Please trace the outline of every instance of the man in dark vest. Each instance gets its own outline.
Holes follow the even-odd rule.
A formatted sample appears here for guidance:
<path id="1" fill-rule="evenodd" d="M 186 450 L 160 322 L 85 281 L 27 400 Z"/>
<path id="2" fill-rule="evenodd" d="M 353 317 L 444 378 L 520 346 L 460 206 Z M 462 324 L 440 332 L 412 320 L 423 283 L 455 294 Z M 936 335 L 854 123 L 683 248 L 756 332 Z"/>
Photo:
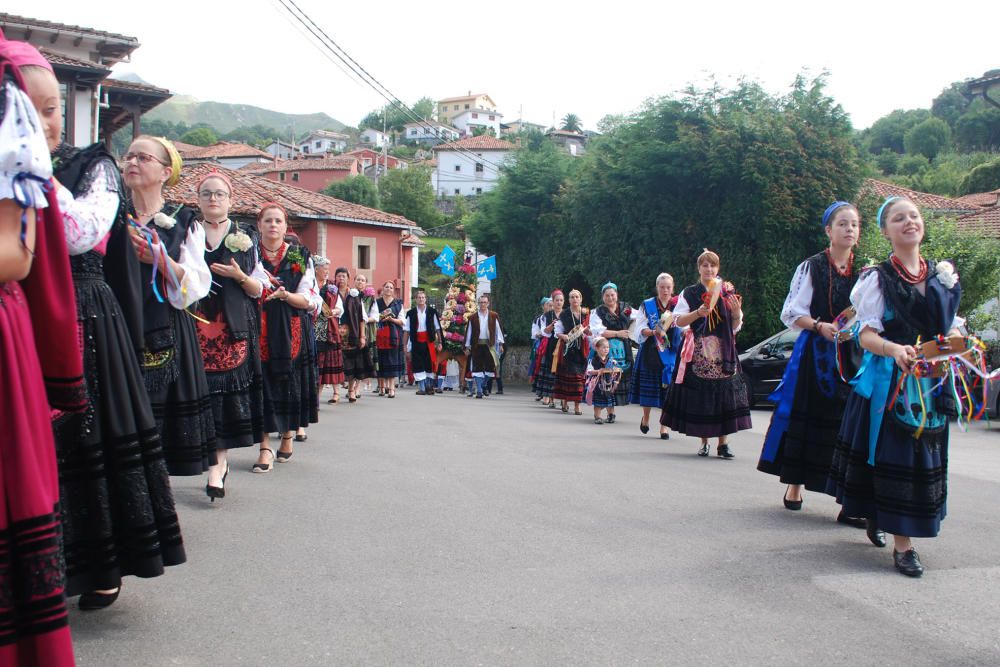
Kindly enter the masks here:
<path id="1" fill-rule="evenodd" d="M 497 313 L 490 310 L 490 298 L 488 294 L 483 294 L 478 298 L 479 309 L 468 321 L 465 345 L 466 353 L 470 355 L 470 370 L 476 386 L 476 398 L 482 399 L 486 381 L 495 377 L 499 367 L 499 350 L 505 344 Z M 468 395 L 472 396 L 471 390 Z"/>
<path id="2" fill-rule="evenodd" d="M 403 347 L 409 351 L 413 375 L 419 386 L 417 394 L 433 396 L 437 365 L 437 353 L 441 351 L 442 331 L 439 317 L 435 307 L 427 305 L 427 296 L 423 289 L 419 289 L 416 294 L 416 306 L 407 311 L 403 327 Z"/>

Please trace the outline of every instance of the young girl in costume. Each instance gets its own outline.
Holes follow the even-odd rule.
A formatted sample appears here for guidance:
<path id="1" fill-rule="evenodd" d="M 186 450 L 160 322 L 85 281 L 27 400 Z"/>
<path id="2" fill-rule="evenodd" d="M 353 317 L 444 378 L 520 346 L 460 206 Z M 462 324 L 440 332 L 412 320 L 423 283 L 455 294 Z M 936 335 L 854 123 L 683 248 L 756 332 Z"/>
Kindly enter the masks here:
<path id="1" fill-rule="evenodd" d="M 850 304 L 850 293 L 858 277 L 853 251 L 860 235 L 860 219 L 856 206 L 844 201 L 836 201 L 823 214 L 822 222 L 829 241 L 828 248 L 802 262 L 794 274 L 781 316 L 782 322 L 787 326 L 801 331 L 780 386 L 780 398 L 774 411 L 758 465 L 759 470 L 779 477 L 787 485 L 783 503 L 790 510 L 801 510 L 803 488 L 824 493 L 843 412 L 850 389 L 845 380 L 853 377 L 857 370 L 859 360 L 854 342 L 837 340 L 838 331 L 845 323 L 834 323 Z M 864 519 L 852 519 L 841 511 L 838 522 L 864 527 Z"/>
<path id="2" fill-rule="evenodd" d="M 593 407 L 595 424 L 602 424 L 606 422 L 601 417 L 602 408 L 607 410 L 607 423 L 614 423 L 615 417 L 616 395 L 614 391 L 609 392 L 602 385 L 602 376 L 611 371 L 620 369 L 618 363 L 609 356 L 610 344 L 606 338 L 598 337 L 594 343 L 594 354 L 588 363 L 587 371 L 588 387 L 586 399 Z"/>
<path id="3" fill-rule="evenodd" d="M 935 537 L 946 514 L 948 445 L 947 392 L 933 391 L 935 378 L 919 378 L 910 372 L 917 359 L 917 343 L 957 334 L 961 321 L 957 314 L 962 289 L 951 263 L 929 261 L 920 254 L 925 222 L 915 204 L 907 198 L 891 197 L 880 208 L 876 222 L 893 247 L 889 259 L 862 274 L 851 294 L 851 302 L 857 313 L 861 346 L 866 352 L 847 403 L 834 454 L 828 488 L 849 516 L 867 517 L 869 540 L 881 547 L 885 542 L 880 530 L 894 535 L 893 559 L 895 568 L 904 575 L 918 578 L 925 571 L 910 538 Z"/>

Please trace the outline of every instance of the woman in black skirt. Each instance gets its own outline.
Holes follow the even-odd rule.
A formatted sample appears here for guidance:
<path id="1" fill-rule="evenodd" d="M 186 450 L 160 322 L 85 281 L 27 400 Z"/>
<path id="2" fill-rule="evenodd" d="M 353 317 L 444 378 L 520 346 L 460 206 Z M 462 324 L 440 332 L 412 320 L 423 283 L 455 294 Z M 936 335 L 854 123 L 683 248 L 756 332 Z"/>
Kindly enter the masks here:
<path id="1" fill-rule="evenodd" d="M 562 413 L 568 413 L 568 402 L 574 402 L 574 414 L 581 415 L 580 403 L 583 399 L 585 375 L 589 353 L 589 341 L 591 334 L 589 326 L 589 311 L 581 306 L 583 294 L 574 289 L 569 292 L 569 307 L 562 311 L 555 323 L 555 335 L 559 341 L 554 352 L 554 358 L 557 364 L 554 399 L 561 401 Z"/>
<path id="2" fill-rule="evenodd" d="M 661 413 L 661 424 L 688 435 L 701 438 L 701 447 L 697 455 L 706 457 L 710 454 L 709 437 L 718 437 L 717 457 L 730 460 L 735 457 L 727 442 L 728 434 L 751 428 L 751 421 L 747 387 L 740 371 L 735 338 L 742 325 L 742 300 L 731 284 L 719 281 L 720 257 L 707 249 L 696 259 L 700 280 L 682 291 L 673 312 L 677 326 L 690 328 L 685 332 L 681 355 Z M 713 304 L 712 291 L 717 289 L 718 296 Z"/>
<path id="3" fill-rule="evenodd" d="M 260 340 L 264 393 L 265 435 L 261 443 L 258 461 L 251 467 L 254 473 L 270 473 L 274 462 L 285 462 L 292 458 L 294 433 L 302 423 L 303 402 L 310 399 L 303 392 L 301 365 L 308 360 L 299 314 L 313 306 L 309 296 L 314 290 L 314 273 L 302 247 L 294 242 L 286 241 L 287 217 L 284 208 L 275 203 L 265 203 L 258 215 L 259 251 L 264 269 L 273 277 L 265 289 Z M 281 436 L 280 446 L 276 452 L 269 447 L 268 434 L 276 432 Z"/>
<path id="4" fill-rule="evenodd" d="M 540 359 L 534 383 L 534 390 L 541 400 L 541 404 L 550 408 L 555 408 L 554 392 L 556 381 L 556 375 L 553 369 L 555 364 L 554 355 L 558 342 L 555 332 L 556 322 L 563 310 L 565 299 L 562 290 L 556 289 L 551 294 L 552 309 L 544 314 L 539 331 L 543 337 L 539 347 L 539 353 Z"/>
<path id="5" fill-rule="evenodd" d="M 225 497 L 225 484 L 229 468 L 227 450 L 248 447 L 262 441 L 264 415 L 258 327 L 258 302 L 268 278 L 259 261 L 255 234 L 249 234 L 228 218 L 232 197 L 232 186 L 228 176 L 213 170 L 201 179 L 196 188 L 206 240 L 205 260 L 214 276 L 213 289 L 198 305 L 197 331 L 211 396 L 217 441 L 217 464 L 209 470 L 206 493 L 212 500 Z"/>
<path id="6" fill-rule="evenodd" d="M 361 390 L 361 381 L 374 376 L 374 367 L 369 353 L 368 324 L 370 313 L 366 308 L 362 292 L 356 287 L 348 289 L 343 296 L 344 312 L 340 318 L 345 377 L 348 383 L 348 401 L 353 404 L 359 399 Z"/>
<path id="7" fill-rule="evenodd" d="M 162 192 L 163 186 L 171 187 L 179 180 L 182 164 L 180 156 L 169 140 L 142 135 L 130 144 L 124 163 L 124 183 L 130 190 L 132 211 L 136 224 L 129 227 L 132 243 L 141 263 L 141 284 L 143 292 L 143 325 L 144 329 L 143 374 L 160 434 L 168 469 L 172 475 L 199 475 L 217 462 L 213 413 L 193 316 L 188 310 L 194 303 L 208 295 L 211 285 L 211 274 L 205 262 L 205 236 L 194 211 L 183 206 L 166 204 Z"/>
<path id="8" fill-rule="evenodd" d="M 391 280 L 383 283 L 381 295 L 375 304 L 379 317 L 377 326 L 376 343 L 378 359 L 379 394 L 395 398 L 396 380 L 405 369 L 404 353 L 402 347 L 402 302 L 395 298 L 395 285 Z"/>
<path id="9" fill-rule="evenodd" d="M 84 375 L 90 402 L 83 421 L 69 420 L 55 428 L 59 473 L 63 547 L 67 571 L 67 596 L 80 595 L 79 605 L 84 611 L 105 608 L 117 600 L 123 576 L 155 577 L 164 573 L 164 567 L 184 563 L 186 558 L 160 439 L 139 363 L 143 347 L 142 292 L 139 263 L 129 238 L 121 179 L 113 158 L 101 142 L 83 150 L 64 144 L 53 152 L 55 175 L 60 184 L 59 199 L 65 220 L 83 350 Z"/>
<path id="10" fill-rule="evenodd" d="M 860 237 L 860 221 L 857 209 L 851 203 L 840 201 L 829 206 L 823 216 L 823 224 L 830 243 L 829 248 L 801 262 L 794 276 L 781 315 L 784 325 L 801 331 L 781 384 L 781 397 L 774 411 L 758 465 L 759 471 L 778 476 L 787 486 L 783 501 L 788 510 L 801 510 L 803 488 L 824 494 L 837 436 L 850 387 L 844 380 L 854 377 L 859 360 L 854 343 L 837 341 L 838 326 L 833 323 L 850 304 L 850 293 L 858 277 L 852 250 Z M 837 521 L 864 528 L 864 519 L 851 519 L 842 511 Z"/>
<path id="11" fill-rule="evenodd" d="M 862 274 L 851 294 L 851 302 L 857 312 L 861 345 L 866 353 L 846 406 L 833 459 L 828 488 L 848 515 L 868 518 L 868 538 L 878 546 L 884 546 L 883 530 L 894 535 L 893 563 L 904 576 L 919 577 L 925 571 L 910 538 L 937 536 L 947 509 L 948 414 L 950 393 L 932 391 L 939 378 L 917 377 L 909 372 L 917 359 L 916 341 L 933 341 L 938 335 L 957 336 L 961 319 L 956 317 L 962 290 L 953 266 L 948 262 L 935 263 L 922 257 L 920 248 L 924 235 L 924 221 L 915 204 L 907 198 L 891 197 L 883 204 L 876 219 L 892 246 L 891 258 Z"/>

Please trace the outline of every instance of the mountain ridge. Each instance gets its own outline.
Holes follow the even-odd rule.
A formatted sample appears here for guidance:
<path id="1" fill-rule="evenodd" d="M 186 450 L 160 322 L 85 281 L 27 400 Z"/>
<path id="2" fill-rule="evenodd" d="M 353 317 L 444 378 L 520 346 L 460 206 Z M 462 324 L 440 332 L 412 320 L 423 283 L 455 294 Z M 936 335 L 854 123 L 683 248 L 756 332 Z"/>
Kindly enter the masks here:
<path id="1" fill-rule="evenodd" d="M 323 112 L 307 114 L 291 114 L 275 111 L 252 105 L 224 103 L 212 101 L 202 101 L 192 96 L 178 94 L 145 114 L 145 118 L 176 123 L 183 122 L 190 126 L 200 123 L 205 123 L 221 135 L 238 128 L 259 125 L 273 128 L 283 133 L 293 130 L 296 134 L 321 129 L 340 131 L 344 128 L 345 124 Z"/>

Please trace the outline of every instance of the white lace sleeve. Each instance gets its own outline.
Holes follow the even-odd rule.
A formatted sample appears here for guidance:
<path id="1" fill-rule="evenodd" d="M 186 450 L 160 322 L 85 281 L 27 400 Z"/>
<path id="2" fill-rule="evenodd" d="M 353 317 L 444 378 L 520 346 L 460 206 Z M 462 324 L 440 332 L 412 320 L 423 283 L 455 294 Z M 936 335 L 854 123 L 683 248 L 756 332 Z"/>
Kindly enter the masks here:
<path id="1" fill-rule="evenodd" d="M 314 315 L 318 313 L 322 306 L 322 300 L 320 299 L 316 285 L 313 263 L 311 257 L 307 262 L 306 269 L 296 289 L 296 293 L 305 296 L 309 302 L 306 310 Z"/>
<path id="2" fill-rule="evenodd" d="M 880 284 L 878 271 L 870 270 L 865 273 L 857 282 L 851 292 L 850 300 L 857 313 L 857 320 L 862 330 L 867 326 L 877 332 L 882 332 L 884 329 L 882 321 L 885 309 L 885 303 Z"/>
<path id="3" fill-rule="evenodd" d="M 261 262 L 258 260 L 255 264 L 250 276 L 251 279 L 257 280 L 260 284 L 261 288 L 259 293 L 250 297 L 251 298 L 257 299 L 262 296 L 265 286 L 270 285 L 270 279 Z"/>
<path id="4" fill-rule="evenodd" d="M 590 312 L 588 325 L 591 330 L 591 340 L 601 337 L 603 333 L 608 329 L 603 323 L 600 317 L 597 315 L 596 310 Z"/>
<path id="5" fill-rule="evenodd" d="M 554 335 L 559 334 L 567 334 L 563 325 L 561 318 L 556 318 L 554 324 L 555 324 L 553 333 Z"/>
<path id="6" fill-rule="evenodd" d="M 51 159 L 41 123 L 29 96 L 11 80 L 1 84 L 5 90 L 5 104 L 0 125 L 0 199 L 14 199 L 24 206 L 37 209 L 48 207 L 43 184 L 50 181 L 52 174 Z"/>
<path id="7" fill-rule="evenodd" d="M 632 315 L 635 322 L 632 333 L 632 339 L 637 343 L 641 345 L 644 343 L 647 337 L 641 334 L 642 329 L 651 328 L 646 312 L 645 306 L 634 308 Z"/>
<path id="8" fill-rule="evenodd" d="M 798 329 L 794 322 L 801 316 L 811 317 L 810 309 L 813 293 L 813 287 L 808 262 L 802 262 L 797 269 L 790 284 L 789 292 L 784 303 L 780 318 L 785 325 L 794 329 Z"/>
<path id="9" fill-rule="evenodd" d="M 74 197 L 70 191 L 60 185 L 56 195 L 62 212 L 67 246 L 70 255 L 82 254 L 94 248 L 109 232 L 117 214 L 120 202 L 120 194 L 110 187 L 114 180 L 105 161 L 101 161 L 95 166 L 88 189 L 78 197 Z"/>
<path id="10" fill-rule="evenodd" d="M 180 285 L 174 285 L 171 281 L 167 281 L 167 289 L 168 299 L 173 307 L 182 310 L 208 295 L 212 285 L 211 273 L 205 261 L 204 255 L 206 250 L 204 230 L 201 224 L 191 224 L 187 236 L 182 244 L 178 262 L 184 269 L 184 275 Z"/>

